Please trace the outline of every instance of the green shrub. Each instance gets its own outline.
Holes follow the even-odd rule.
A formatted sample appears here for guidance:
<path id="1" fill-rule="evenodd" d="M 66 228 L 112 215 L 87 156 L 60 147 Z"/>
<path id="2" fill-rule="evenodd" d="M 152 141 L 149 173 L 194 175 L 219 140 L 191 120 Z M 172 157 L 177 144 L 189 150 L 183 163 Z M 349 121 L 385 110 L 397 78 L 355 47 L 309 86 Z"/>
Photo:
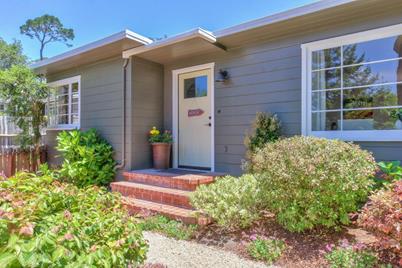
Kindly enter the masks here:
<path id="1" fill-rule="evenodd" d="M 240 227 L 247 227 L 255 220 L 259 218 L 260 210 L 258 206 L 258 201 L 259 191 L 256 179 L 251 175 L 244 175 L 239 178 L 228 176 L 218 179 L 215 183 L 208 185 L 202 185 L 191 195 L 191 202 L 193 206 L 205 213 L 217 221 L 217 224 L 227 228 Z"/>
<path id="2" fill-rule="evenodd" d="M 7 180 L 0 181 L 0 267 L 126 267 L 130 265 L 136 266 L 142 263 L 146 257 L 147 245 L 134 218 L 129 217 L 122 206 L 119 195 L 109 193 L 103 188 L 94 187 L 78 188 L 72 184 L 62 183 L 47 175 L 39 176 L 31 174 L 21 173 Z"/>
<path id="3" fill-rule="evenodd" d="M 192 238 L 197 227 L 196 225 L 186 225 L 181 222 L 169 219 L 160 215 L 156 215 L 158 216 L 153 216 L 145 218 L 144 220 L 140 222 L 140 226 L 143 231 L 153 231 L 162 233 L 169 237 L 181 240 L 188 240 Z"/>
<path id="4" fill-rule="evenodd" d="M 259 112 L 256 116 L 256 118 L 253 124 L 253 131 L 246 136 L 245 140 L 245 144 L 249 153 L 253 153 L 264 146 L 266 143 L 273 142 L 278 140 L 280 136 L 281 123 L 276 114 L 272 114 Z"/>
<path id="5" fill-rule="evenodd" d="M 247 250 L 250 255 L 255 259 L 263 261 L 269 264 L 270 264 L 279 259 L 286 247 L 285 243 L 281 240 L 274 240 L 270 239 L 256 238 L 255 240 L 250 243 L 247 247 Z"/>
<path id="6" fill-rule="evenodd" d="M 380 176 L 375 177 L 374 180 L 375 181 L 374 190 L 376 190 L 389 187 L 391 184 L 402 179 L 402 167 L 400 161 L 392 161 L 390 162 L 379 162 L 378 165 L 380 169 L 381 173 L 379 174 Z"/>
<path id="7" fill-rule="evenodd" d="M 84 187 L 90 185 L 106 186 L 113 180 L 115 173 L 115 167 L 116 163 L 113 159 L 113 148 L 103 139 L 100 136 L 94 128 L 84 132 L 77 130 L 61 132 L 57 138 L 58 144 L 57 149 L 62 155 L 64 159 L 60 172 L 61 176 L 65 178 L 80 187 Z"/>
<path id="8" fill-rule="evenodd" d="M 331 268 L 351 268 L 349 267 L 358 268 L 367 268 L 376 267 L 378 263 L 377 257 L 371 252 L 367 250 L 363 249 L 359 249 L 349 246 L 351 247 L 338 247 L 330 250 L 329 252 L 324 255 L 329 264 Z"/>
<path id="9" fill-rule="evenodd" d="M 269 143 L 252 157 L 251 162 L 260 182 L 263 201 L 270 211 L 276 214 L 277 221 L 287 229 L 291 231 L 302 231 L 320 226 L 331 227 L 341 224 L 349 224 L 348 213 L 356 211 L 361 203 L 366 200 L 373 181 L 369 178 L 375 174 L 376 164 L 373 157 L 369 152 L 362 150 L 356 145 L 336 140 L 329 140 L 321 138 L 296 136 L 291 138 L 283 139 L 275 143 Z"/>

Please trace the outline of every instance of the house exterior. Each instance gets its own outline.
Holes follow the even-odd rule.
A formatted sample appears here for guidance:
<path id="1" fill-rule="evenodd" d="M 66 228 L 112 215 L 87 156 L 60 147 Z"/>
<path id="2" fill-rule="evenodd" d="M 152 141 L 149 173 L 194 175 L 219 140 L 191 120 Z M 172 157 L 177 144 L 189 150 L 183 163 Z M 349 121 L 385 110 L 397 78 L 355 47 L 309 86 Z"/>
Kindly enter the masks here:
<path id="1" fill-rule="evenodd" d="M 402 0 L 325 0 L 319 2 L 213 32 L 199 28 L 155 42 L 128 30 L 32 65 L 36 72 L 44 74 L 56 91 L 49 104 L 50 124 L 46 136 L 51 164 L 61 160 L 55 157 L 55 137 L 59 131 L 75 128 L 84 129 L 95 128 L 115 147 L 117 159 L 125 171 L 152 167 L 150 146 L 147 141 L 147 133 L 152 126 L 172 130 L 174 138 L 172 167 L 187 168 L 224 172 L 237 175 L 241 173 L 241 163 L 245 153 L 244 136 L 250 127 L 256 113 L 260 111 L 277 113 L 282 122 L 284 136 L 309 135 L 353 141 L 372 152 L 377 160 L 402 160 L 402 122 L 394 115 L 402 105 Z"/>

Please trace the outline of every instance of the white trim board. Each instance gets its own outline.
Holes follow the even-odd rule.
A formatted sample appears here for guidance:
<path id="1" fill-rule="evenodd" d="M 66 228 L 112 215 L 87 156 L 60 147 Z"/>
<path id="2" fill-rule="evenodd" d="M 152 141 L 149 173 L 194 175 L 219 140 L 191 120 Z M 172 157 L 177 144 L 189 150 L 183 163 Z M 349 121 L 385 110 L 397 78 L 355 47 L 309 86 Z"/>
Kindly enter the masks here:
<path id="1" fill-rule="evenodd" d="M 302 94 L 301 98 L 302 102 L 302 116 L 301 120 L 302 124 L 301 129 L 302 135 L 309 135 L 349 141 L 375 141 L 379 142 L 402 141 L 402 130 L 357 130 L 349 131 L 351 130 L 323 131 L 312 131 L 311 113 L 312 115 L 311 104 L 312 91 L 311 88 L 311 78 L 312 52 L 318 50 L 326 49 L 340 46 L 369 41 L 395 36 L 402 35 L 402 24 L 390 26 L 346 35 L 313 42 L 307 43 L 301 45 L 302 53 Z"/>
<path id="2" fill-rule="evenodd" d="M 177 140 L 178 136 L 178 75 L 182 74 L 201 70 L 210 69 L 211 71 L 211 133 L 211 172 L 215 172 L 215 112 L 215 106 L 214 102 L 215 96 L 214 83 L 215 85 L 214 71 L 215 63 L 209 63 L 205 64 L 178 69 L 172 71 L 172 123 L 173 145 L 173 168 L 178 168 L 178 144 Z"/>

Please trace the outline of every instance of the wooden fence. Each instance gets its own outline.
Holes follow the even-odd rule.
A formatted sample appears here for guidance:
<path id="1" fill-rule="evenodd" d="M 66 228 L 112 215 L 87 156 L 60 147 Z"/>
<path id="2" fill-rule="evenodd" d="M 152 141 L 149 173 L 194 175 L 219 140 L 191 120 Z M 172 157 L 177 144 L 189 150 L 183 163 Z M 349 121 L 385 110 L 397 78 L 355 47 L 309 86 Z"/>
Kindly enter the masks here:
<path id="1" fill-rule="evenodd" d="M 6 146 L 2 146 L 0 149 L 0 174 L 6 177 L 13 176 L 16 172 L 21 171 L 35 172 L 38 168 L 37 155 L 33 148 L 25 149 L 24 150 L 18 147 L 14 146 L 10 147 Z M 45 163 L 47 156 L 47 151 L 45 146 L 42 146 L 40 152 L 40 163 Z"/>

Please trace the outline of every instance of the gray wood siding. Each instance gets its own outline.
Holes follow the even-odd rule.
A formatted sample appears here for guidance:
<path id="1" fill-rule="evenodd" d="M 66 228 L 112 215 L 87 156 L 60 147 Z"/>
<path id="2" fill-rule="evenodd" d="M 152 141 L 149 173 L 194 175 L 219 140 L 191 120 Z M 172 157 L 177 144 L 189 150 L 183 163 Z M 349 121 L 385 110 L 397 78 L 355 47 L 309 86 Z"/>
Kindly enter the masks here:
<path id="1" fill-rule="evenodd" d="M 132 130 L 131 134 L 132 150 L 131 156 L 132 160 L 131 169 L 137 169 L 148 168 L 152 166 L 152 160 L 151 147 L 148 142 L 148 131 L 154 126 L 161 128 L 163 127 L 163 67 L 162 65 L 134 57 L 132 60 Z"/>
<path id="2" fill-rule="evenodd" d="M 302 31 L 276 39 L 267 40 L 259 39 L 225 52 L 203 55 L 165 65 L 164 98 L 164 124 L 166 128 L 172 128 L 172 70 L 215 61 L 215 75 L 221 69 L 225 69 L 229 72 L 231 79 L 226 83 L 215 82 L 215 166 L 218 171 L 241 174 L 241 162 L 244 156 L 245 148 L 243 144 L 244 136 L 250 127 L 256 112 L 261 111 L 277 113 L 283 124 L 283 135 L 288 136 L 301 134 L 301 44 L 370 29 L 396 24 L 402 22 L 401 10 L 388 10 L 381 13 L 364 15 L 360 14 L 356 17 L 339 21 L 336 25 L 323 22 L 318 25 L 307 27 Z M 377 160 L 402 160 L 402 142 L 365 142 L 360 145 L 373 152 Z"/>
<path id="3" fill-rule="evenodd" d="M 91 128 L 96 128 L 99 132 L 113 147 L 115 151 L 115 159 L 121 162 L 122 136 L 122 102 L 123 72 L 122 68 L 124 60 L 120 58 L 114 58 L 93 64 L 79 67 L 61 73 L 53 74 L 48 77 L 48 81 L 54 81 L 70 77 L 81 74 L 81 129 L 85 131 Z M 46 141 L 49 148 L 49 159 L 51 164 L 59 164 L 61 160 L 54 157 L 58 154 L 54 148 L 58 131 L 47 130 Z M 127 91 L 130 95 L 131 81 L 131 66 L 129 66 L 127 81 Z M 129 145 L 127 146 L 126 160 L 130 162 L 131 153 Z M 132 117 L 128 116 L 127 122 L 129 123 Z M 131 103 L 129 100 L 126 105 L 130 107 Z M 130 144 L 128 139 L 126 145 Z M 127 131 L 131 130 L 129 126 Z"/>

